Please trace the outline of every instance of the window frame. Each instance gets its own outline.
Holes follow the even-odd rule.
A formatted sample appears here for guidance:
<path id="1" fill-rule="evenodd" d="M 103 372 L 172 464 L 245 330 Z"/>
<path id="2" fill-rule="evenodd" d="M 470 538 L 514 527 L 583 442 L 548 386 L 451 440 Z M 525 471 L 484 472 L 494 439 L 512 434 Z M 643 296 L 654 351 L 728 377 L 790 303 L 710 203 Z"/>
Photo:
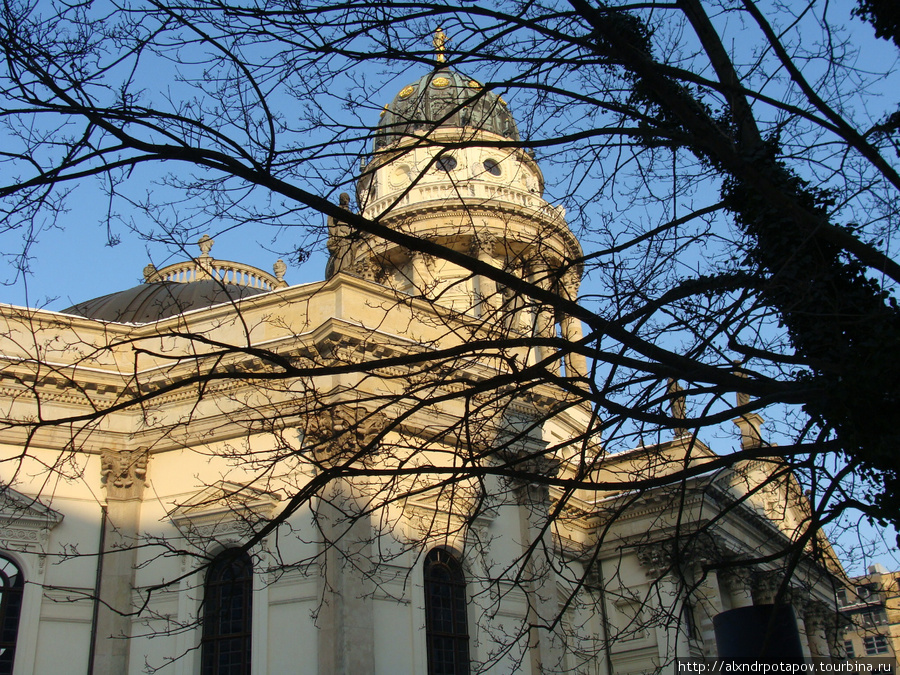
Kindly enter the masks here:
<path id="1" fill-rule="evenodd" d="M 863 636 L 863 642 L 867 657 L 868 656 L 876 656 L 890 653 L 889 652 L 887 637 L 881 634 Z"/>
<path id="2" fill-rule="evenodd" d="M 202 675 L 250 675 L 252 663 L 253 563 L 248 553 L 230 547 L 216 555 L 210 563 L 206 575 L 201 616 L 202 630 L 200 645 Z M 228 609 L 223 601 L 231 603 L 231 613 L 225 617 L 222 609 Z M 229 663 L 222 663 L 229 654 L 237 658 Z M 231 630 L 223 629 L 223 623 L 231 623 Z"/>
<path id="3" fill-rule="evenodd" d="M 491 175 L 495 177 L 502 177 L 502 169 L 500 165 L 500 162 L 492 158 L 487 158 L 483 160 L 482 164 L 484 171 Z"/>
<path id="4" fill-rule="evenodd" d="M 0 554 L 0 601 L 0 675 L 10 675 L 14 672 L 24 594 L 25 579 L 21 566 L 8 556 Z M 14 574 L 10 574 L 10 570 L 14 570 Z"/>
<path id="5" fill-rule="evenodd" d="M 448 174 L 453 172 L 458 166 L 458 161 L 454 155 L 447 153 L 438 156 L 436 159 L 434 164 L 435 168 Z"/>
<path id="6" fill-rule="evenodd" d="M 468 619 L 468 608 L 465 575 L 461 563 L 453 553 L 445 548 L 437 547 L 428 552 L 424 562 L 423 577 L 426 623 L 426 649 L 427 669 L 428 675 L 469 675 L 470 665 Z"/>

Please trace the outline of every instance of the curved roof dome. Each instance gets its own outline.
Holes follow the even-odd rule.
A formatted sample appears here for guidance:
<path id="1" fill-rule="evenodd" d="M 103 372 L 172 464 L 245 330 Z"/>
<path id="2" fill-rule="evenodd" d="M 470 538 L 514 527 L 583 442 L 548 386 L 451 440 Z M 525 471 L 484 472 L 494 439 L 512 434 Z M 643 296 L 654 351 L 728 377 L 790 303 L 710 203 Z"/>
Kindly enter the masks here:
<path id="1" fill-rule="evenodd" d="M 207 279 L 186 283 L 163 281 L 148 283 L 80 303 L 61 311 L 66 313 L 107 321 L 125 323 L 149 323 L 190 311 L 240 299 L 265 292 L 269 289 L 223 283 L 217 280 Z"/>
<path id="2" fill-rule="evenodd" d="M 445 68 L 441 68 L 425 75 L 415 82 L 402 88 L 391 102 L 385 107 L 375 135 L 375 149 L 387 147 L 405 135 L 424 135 L 434 127 L 471 128 L 490 132 L 516 141 L 520 140 L 519 132 L 505 102 L 497 95 L 484 89 L 480 83 L 473 79 Z"/>
<path id="3" fill-rule="evenodd" d="M 177 263 L 158 270 L 151 264 L 144 269 L 145 284 L 79 303 L 61 312 L 100 320 L 123 323 L 149 323 L 194 310 L 239 300 L 287 286 L 283 278 L 287 266 L 280 260 L 274 264 L 274 275 L 245 264 L 214 259 L 209 254 L 213 241 L 207 234 L 198 241 L 202 254 L 198 258 Z"/>

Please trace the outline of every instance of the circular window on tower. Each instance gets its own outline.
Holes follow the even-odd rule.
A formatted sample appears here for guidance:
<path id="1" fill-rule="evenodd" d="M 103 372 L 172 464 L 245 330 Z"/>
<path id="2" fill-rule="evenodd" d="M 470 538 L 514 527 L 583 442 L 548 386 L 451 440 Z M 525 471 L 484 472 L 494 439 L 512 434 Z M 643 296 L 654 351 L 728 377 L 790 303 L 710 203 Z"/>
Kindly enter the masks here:
<path id="1" fill-rule="evenodd" d="M 411 171 L 409 166 L 405 164 L 402 164 L 395 167 L 391 173 L 390 180 L 391 185 L 395 187 L 400 187 L 405 185 L 410 182 L 410 173 Z"/>
<path id="2" fill-rule="evenodd" d="M 495 159 L 488 159 L 484 160 L 483 164 L 484 170 L 494 176 L 501 176 L 501 169 L 499 164 Z"/>
<path id="3" fill-rule="evenodd" d="M 452 172 L 457 166 L 457 160 L 452 155 L 444 154 L 437 158 L 435 165 L 437 168 L 446 172 Z"/>

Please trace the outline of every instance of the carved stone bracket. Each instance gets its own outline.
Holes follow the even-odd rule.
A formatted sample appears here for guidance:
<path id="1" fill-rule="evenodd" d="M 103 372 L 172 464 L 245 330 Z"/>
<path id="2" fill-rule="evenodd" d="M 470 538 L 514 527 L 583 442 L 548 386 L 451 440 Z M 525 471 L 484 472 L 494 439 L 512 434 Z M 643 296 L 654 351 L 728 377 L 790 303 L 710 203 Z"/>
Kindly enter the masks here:
<path id="1" fill-rule="evenodd" d="M 374 281 L 383 274 L 383 268 L 379 265 L 369 258 L 362 258 L 352 265 L 352 270 L 355 275 L 369 281 Z"/>
<path id="2" fill-rule="evenodd" d="M 477 257 L 480 252 L 486 256 L 493 257 L 495 248 L 499 240 L 497 236 L 488 230 L 480 230 L 476 236 L 472 238 L 471 243 L 470 254 Z"/>
<path id="3" fill-rule="evenodd" d="M 125 450 L 119 451 L 101 450 L 101 479 L 107 490 L 107 499 L 140 499 L 147 481 L 147 472 L 149 460 L 149 450 L 145 447 L 134 450 Z"/>
<path id="4" fill-rule="evenodd" d="M 345 404 L 340 404 L 330 408 L 318 411 L 308 417 L 304 435 L 305 441 L 304 445 L 313 451 L 317 460 L 324 463 L 334 463 L 346 460 L 366 450 L 364 459 L 370 459 L 376 454 L 377 448 L 373 444 L 378 435 L 386 428 L 388 421 L 387 416 L 378 411 L 370 412 L 361 406 Z"/>

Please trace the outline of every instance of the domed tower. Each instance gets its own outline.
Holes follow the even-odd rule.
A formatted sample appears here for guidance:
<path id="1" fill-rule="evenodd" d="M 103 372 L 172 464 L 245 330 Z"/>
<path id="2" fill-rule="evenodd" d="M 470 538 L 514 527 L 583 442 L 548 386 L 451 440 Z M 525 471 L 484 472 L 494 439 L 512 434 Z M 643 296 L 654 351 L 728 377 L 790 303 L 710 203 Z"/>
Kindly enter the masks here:
<path id="1" fill-rule="evenodd" d="M 505 101 L 476 80 L 446 68 L 439 62 L 436 69 L 402 88 L 385 107 L 375 133 L 372 156 L 364 164 L 356 192 L 362 215 L 395 229 L 457 250 L 572 299 L 577 296 L 581 272 L 579 243 L 565 223 L 564 210 L 543 199 L 544 179 L 532 153 L 521 146 L 519 132 Z M 570 339 L 580 337 L 580 326 L 544 308 L 452 263 L 403 248 L 379 238 L 351 239 L 343 225 L 329 221 L 331 258 L 328 277 L 341 270 L 382 283 L 411 296 L 422 297 L 453 310 L 525 334 L 562 335 Z"/>

